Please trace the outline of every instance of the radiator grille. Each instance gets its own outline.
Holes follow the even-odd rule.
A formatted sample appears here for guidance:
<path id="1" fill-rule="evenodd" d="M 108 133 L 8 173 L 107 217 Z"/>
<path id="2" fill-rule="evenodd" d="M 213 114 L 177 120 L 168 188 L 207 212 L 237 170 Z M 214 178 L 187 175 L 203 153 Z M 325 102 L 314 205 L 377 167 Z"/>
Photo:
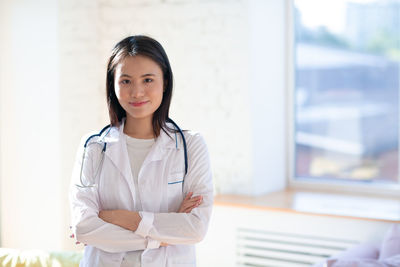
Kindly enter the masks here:
<path id="1" fill-rule="evenodd" d="M 238 228 L 237 231 L 237 266 L 272 267 L 295 267 L 308 266 L 321 261 L 350 247 L 359 242 L 352 240 L 339 239 L 297 234 L 267 231 L 255 229 Z"/>

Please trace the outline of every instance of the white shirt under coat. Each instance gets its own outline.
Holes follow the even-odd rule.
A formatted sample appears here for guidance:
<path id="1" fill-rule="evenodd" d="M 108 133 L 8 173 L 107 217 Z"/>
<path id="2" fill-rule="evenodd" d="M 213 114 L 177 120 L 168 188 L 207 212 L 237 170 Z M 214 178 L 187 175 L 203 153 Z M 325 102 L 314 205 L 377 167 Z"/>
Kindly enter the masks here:
<path id="1" fill-rule="evenodd" d="M 154 143 L 156 139 L 139 139 L 131 137 L 125 134 L 124 136 L 127 146 L 127 150 L 131 168 L 134 183 L 135 195 L 135 205 L 134 209 L 138 211 L 142 211 L 141 201 L 139 197 L 139 193 L 138 178 L 141 167 L 146 157 Z M 135 251 L 130 251 L 125 254 L 121 267 L 141 267 L 141 255 L 143 252 L 143 250 L 139 250 Z"/>
<path id="2" fill-rule="evenodd" d="M 184 132 L 187 144 L 188 160 L 188 172 L 185 177 L 182 191 L 182 180 L 184 176 L 184 154 L 183 143 L 179 133 L 170 133 L 171 138 L 162 130 L 144 161 L 138 176 L 138 184 L 136 188 L 133 180 L 122 123 L 120 127 L 113 127 L 104 139 L 108 143 L 101 169 L 95 178 L 96 167 L 101 160 L 102 143 L 89 145 L 87 149 L 87 155 L 83 169 L 83 184 L 93 184 L 97 186 L 82 188 L 75 185 L 80 183 L 79 176 L 83 150 L 83 141 L 78 152 L 76 165 L 74 169 L 70 190 L 70 197 L 72 216 L 72 229 L 78 242 L 87 244 L 80 266 L 119 267 L 128 251 L 143 250 L 140 264 L 144 267 L 180 266 L 191 267 L 196 265 L 195 250 L 194 244 L 200 242 L 206 234 L 212 210 L 213 200 L 213 189 L 209 158 L 207 147 L 201 135 L 188 131 Z M 134 211 L 137 200 L 135 191 L 139 193 L 142 209 L 139 213 L 142 219 L 137 230 L 134 232 L 104 221 L 98 217 L 99 210 L 122 209 Z M 189 192 L 194 192 L 194 196 L 203 195 L 203 203 L 189 213 L 177 213 L 183 198 Z M 172 245 L 165 247 L 160 247 L 161 241 Z M 102 138 L 96 137 L 90 143 L 97 141 Z"/>

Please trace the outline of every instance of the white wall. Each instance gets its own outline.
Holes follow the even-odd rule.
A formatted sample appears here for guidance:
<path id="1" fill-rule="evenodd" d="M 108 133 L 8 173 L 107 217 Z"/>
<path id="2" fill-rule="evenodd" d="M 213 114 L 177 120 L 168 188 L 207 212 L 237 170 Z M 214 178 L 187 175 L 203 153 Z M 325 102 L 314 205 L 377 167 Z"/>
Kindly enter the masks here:
<path id="1" fill-rule="evenodd" d="M 108 124 L 107 115 L 107 108 L 105 100 L 105 72 L 106 58 L 100 54 L 100 48 L 99 27 L 97 23 L 98 12 L 96 0 L 74 1 L 60 0 L 58 13 L 59 17 L 59 46 L 60 68 L 60 137 L 62 141 L 61 146 L 61 173 L 60 177 L 62 209 L 63 213 L 62 227 L 63 231 L 63 247 L 78 248 L 69 237 L 70 209 L 68 201 L 68 191 L 73 165 L 80 140 L 83 135 L 91 131 L 97 131 Z"/>
<path id="2" fill-rule="evenodd" d="M 259 195 L 284 189 L 286 185 L 286 174 L 285 161 L 286 153 L 285 142 L 286 138 L 285 123 L 285 85 L 285 54 L 286 44 L 285 1 L 263 0 L 250 0 L 248 9 L 249 27 L 249 61 L 248 68 L 249 72 L 250 108 L 250 116 L 246 119 L 251 121 L 250 139 L 252 140 L 252 149 L 251 154 L 253 174 L 247 180 L 253 181 L 249 193 L 238 190 L 238 193 L 247 193 L 253 195 Z"/>
<path id="3" fill-rule="evenodd" d="M 10 101 L 19 95 L 4 88 L 28 89 L 28 80 L 21 79 L 22 85 L 13 84 L 11 77 L 6 79 L 7 86 L 0 87 L 6 98 L 1 98 L 1 156 L 7 155 L 7 160 L 1 162 L 8 167 L 2 169 L 2 222 L 3 246 L 20 246 L 23 238 L 15 237 L 9 230 L 14 229 L 8 215 L 10 211 L 20 213 L 17 218 L 25 222 L 28 217 L 24 212 L 37 202 L 26 203 L 27 196 L 48 190 L 54 201 L 45 205 L 57 206 L 59 214 L 45 216 L 48 221 L 55 216 L 59 216 L 50 230 L 49 244 L 57 243 L 53 237 L 61 233 L 61 245 L 52 248 L 76 248 L 68 237 L 69 209 L 67 195 L 71 171 L 80 137 L 89 131 L 101 129 L 108 121 L 104 92 L 106 62 L 113 45 L 126 36 L 136 34 L 147 34 L 157 39 L 164 47 L 169 57 L 175 76 L 175 88 L 170 116 L 183 128 L 197 130 L 204 135 L 209 147 L 217 193 L 238 193 L 255 195 L 277 190 L 285 187 L 284 158 L 284 32 L 284 13 L 285 1 L 275 0 L 226 0 L 204 1 L 154 0 L 150 1 L 62 0 L 52 3 L 47 1 L 44 17 L 48 22 L 42 27 L 38 27 L 40 22 L 35 17 L 38 11 L 27 14 L 27 20 L 21 19 L 20 31 L 37 33 L 32 27 L 41 28 L 37 40 L 50 40 L 36 53 L 27 57 L 31 60 L 40 55 L 40 51 L 50 49 L 49 64 L 55 64 L 49 69 L 39 62 L 33 72 L 41 77 L 54 72 L 53 82 L 58 82 L 49 93 L 47 86 L 39 95 L 31 95 L 35 99 L 46 96 L 53 100 L 54 112 L 50 114 L 42 113 L 45 107 L 42 101 L 34 108 L 30 102 L 21 109 L 17 102 Z M 42 128 L 31 125 L 38 136 L 49 139 L 40 152 L 34 150 L 35 145 L 27 140 L 21 143 L 23 124 L 13 125 L 24 113 L 9 114 L 12 109 L 32 111 L 28 115 L 41 118 Z M 27 181 L 25 173 L 16 172 L 13 166 L 23 158 L 42 158 L 49 150 L 53 152 L 46 162 L 23 163 L 24 169 L 28 173 L 30 164 L 38 170 L 30 176 L 36 178 Z M 17 39 L 10 34 L 14 23 L 10 16 L 5 27 L 10 33 L 5 37 L 9 51 Z M 0 74 L 10 77 L 23 66 L 18 65 Z M 25 147 L 23 154 L 8 155 L 17 147 Z M 54 125 L 52 135 L 42 135 L 42 130 Z M 54 186 L 43 187 L 44 183 L 38 181 L 49 182 L 51 172 Z M 23 11 L 33 7 L 23 1 L 19 1 Z M 54 168 L 53 172 L 43 167 L 49 164 Z M 36 185 L 38 192 L 32 193 L 29 189 Z M 17 5 L 8 0 L 8 9 Z M 36 83 L 33 87 L 36 93 L 40 87 Z M 20 198 L 20 202 L 9 202 L 14 198 Z M 30 187 L 20 186 L 27 183 Z M 31 92 L 21 91 L 25 95 Z M 51 24 L 56 29 L 49 29 Z"/>
<path id="4" fill-rule="evenodd" d="M 1 60 L 3 54 L 2 50 L 3 52 L 5 49 L 5 45 L 6 25 L 7 18 L 5 13 L 5 3 L 4 1 L 0 1 L 0 103 L 2 103 L 1 102 L 3 98 L 2 89 L 5 85 L 4 80 L 4 74 L 5 76 L 4 69 L 4 60 Z M 2 137 L 2 132 L 0 129 L 0 194 L 2 191 L 2 167 L 3 163 L 2 158 L 2 141 L 1 143 Z M 2 226 L 2 216 L 1 194 L 0 196 L 0 246 L 2 246 L 2 230 L 1 232 Z M 0 106 L 0 119 L 1 119 L 1 113 L 2 115 L 4 111 L 4 110 L 0 104 Z M 0 127 L 2 126 L 1 121 L 1 120 L 0 121 Z"/>
<path id="5" fill-rule="evenodd" d="M 41 5 L 31 1 L 21 1 L 3 1 L 2 12 L 2 32 L 0 102 L 0 122 L 1 194 L 1 228 L 2 246 L 11 247 L 34 248 L 47 248 L 60 247 L 62 234 L 61 225 L 62 214 L 60 192 L 60 144 L 59 97 L 58 40 L 57 1 L 41 1 Z"/>

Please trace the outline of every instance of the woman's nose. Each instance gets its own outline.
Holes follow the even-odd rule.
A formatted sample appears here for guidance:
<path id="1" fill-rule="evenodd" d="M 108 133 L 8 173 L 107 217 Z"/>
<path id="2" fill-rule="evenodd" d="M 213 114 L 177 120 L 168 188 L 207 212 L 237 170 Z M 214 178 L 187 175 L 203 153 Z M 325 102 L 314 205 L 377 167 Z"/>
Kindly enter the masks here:
<path id="1" fill-rule="evenodd" d="M 144 94 L 144 88 L 142 86 L 138 85 L 132 85 L 131 90 L 131 97 L 136 98 L 142 97 Z"/>

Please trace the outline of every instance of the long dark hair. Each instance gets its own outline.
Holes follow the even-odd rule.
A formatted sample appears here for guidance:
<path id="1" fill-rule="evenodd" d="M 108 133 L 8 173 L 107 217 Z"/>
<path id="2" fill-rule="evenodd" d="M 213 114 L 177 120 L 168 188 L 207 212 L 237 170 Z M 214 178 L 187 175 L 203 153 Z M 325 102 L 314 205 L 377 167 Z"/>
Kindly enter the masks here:
<path id="1" fill-rule="evenodd" d="M 107 65 L 106 90 L 106 94 L 109 113 L 110 123 L 113 126 L 119 126 L 123 118 L 126 117 L 126 113 L 120 104 L 116 96 L 114 84 L 115 76 L 115 68 L 122 60 L 129 56 L 133 56 L 140 55 L 148 57 L 157 63 L 163 72 L 164 90 L 161 104 L 158 109 L 154 112 L 152 121 L 154 137 L 158 137 L 161 129 L 168 134 L 166 129 L 173 130 L 165 125 L 169 115 L 169 109 L 172 96 L 173 84 L 173 76 L 171 67 L 167 55 L 159 42 L 147 36 L 139 35 L 129 36 L 117 43 L 113 49 Z"/>

